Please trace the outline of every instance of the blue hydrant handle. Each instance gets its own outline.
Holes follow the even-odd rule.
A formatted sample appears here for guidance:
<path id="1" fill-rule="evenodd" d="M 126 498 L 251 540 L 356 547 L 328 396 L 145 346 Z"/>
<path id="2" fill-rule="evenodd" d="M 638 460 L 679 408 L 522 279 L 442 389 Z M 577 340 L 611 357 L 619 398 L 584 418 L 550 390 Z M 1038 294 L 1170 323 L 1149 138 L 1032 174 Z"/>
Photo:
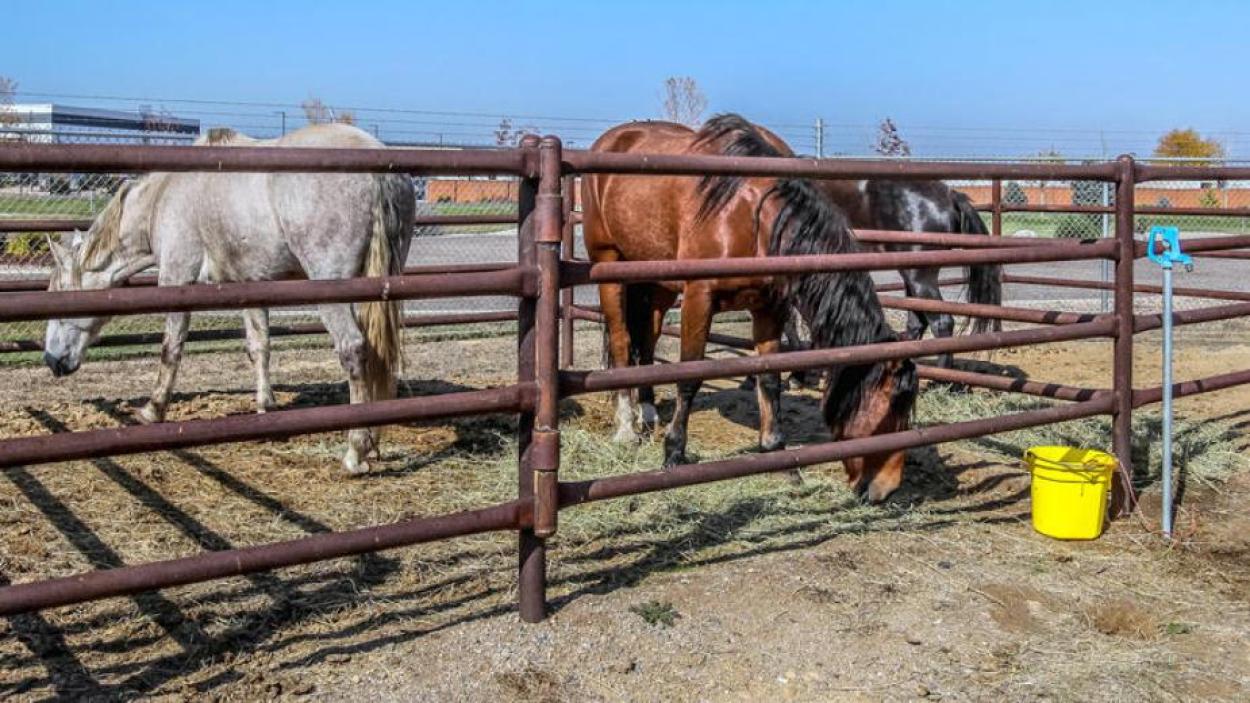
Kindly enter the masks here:
<path id="1" fill-rule="evenodd" d="M 1182 252 L 1179 231 L 1177 227 L 1155 225 L 1150 228 L 1147 249 L 1147 255 L 1149 259 L 1165 269 L 1171 269 L 1176 262 L 1192 269 L 1192 258 Z M 1165 244 L 1165 250 L 1161 252 L 1156 251 L 1161 238 Z"/>

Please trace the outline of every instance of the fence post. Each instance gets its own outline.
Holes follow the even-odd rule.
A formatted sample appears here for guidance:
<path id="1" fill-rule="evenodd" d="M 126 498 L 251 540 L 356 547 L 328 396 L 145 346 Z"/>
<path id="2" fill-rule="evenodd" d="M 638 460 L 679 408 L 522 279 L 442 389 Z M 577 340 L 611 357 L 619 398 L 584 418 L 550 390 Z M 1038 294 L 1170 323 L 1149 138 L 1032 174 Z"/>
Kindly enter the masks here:
<path id="1" fill-rule="evenodd" d="M 534 410 L 521 413 L 518 428 L 518 497 L 533 499 L 532 526 L 520 530 L 518 583 L 520 619 L 530 623 L 542 621 L 546 614 L 546 538 L 554 534 L 557 526 L 559 445 L 558 414 L 558 378 L 560 303 L 559 271 L 563 230 L 563 199 L 561 193 L 561 144 L 557 137 L 531 138 L 521 143 L 529 153 L 527 173 L 519 192 L 518 263 L 525 267 L 537 267 L 539 281 L 534 296 L 523 298 L 518 314 L 518 375 L 521 381 L 534 381 L 538 389 Z"/>
<path id="2" fill-rule="evenodd" d="M 520 616 L 524 622 L 537 622 L 545 616 L 545 543 L 535 533 L 532 526 L 520 528 L 518 535 L 518 592 Z M 537 261 L 535 208 L 538 192 L 538 137 L 527 134 L 518 146 L 526 151 L 526 169 L 518 188 L 518 266 L 533 268 Z M 517 325 L 517 375 L 519 383 L 533 383 L 536 379 L 536 320 L 538 305 L 537 297 L 530 295 L 519 298 Z M 518 500 L 533 500 L 534 492 L 531 448 L 535 423 L 534 409 L 526 409 L 519 413 L 517 434 L 518 450 Z"/>
<path id="3" fill-rule="evenodd" d="M 1133 393 L 1134 285 L 1135 246 L 1134 231 L 1135 163 L 1131 156 L 1123 155 L 1117 158 L 1115 235 L 1119 246 L 1115 269 L 1114 312 L 1116 323 L 1113 358 L 1113 450 L 1120 466 L 1119 479 L 1113 489 L 1113 515 L 1122 516 L 1130 514 L 1135 507 L 1132 503 L 1132 433 L 1131 429 Z"/>
<path id="4" fill-rule="evenodd" d="M 991 234 L 994 236 L 1002 236 L 1003 230 L 1002 218 L 1003 214 L 1002 189 L 1002 183 L 1001 179 L 993 179 L 991 189 L 991 206 L 992 210 L 991 227 Z"/>
<path id="5" fill-rule="evenodd" d="M 574 366 L 574 331 L 575 320 L 573 314 L 573 308 L 575 304 L 575 289 L 570 287 L 561 290 L 560 296 L 561 316 L 561 346 L 560 365 L 567 368 Z M 570 175 L 564 177 L 561 185 L 563 197 L 562 260 L 571 260 L 575 258 L 575 224 L 574 220 L 576 176 Z"/>

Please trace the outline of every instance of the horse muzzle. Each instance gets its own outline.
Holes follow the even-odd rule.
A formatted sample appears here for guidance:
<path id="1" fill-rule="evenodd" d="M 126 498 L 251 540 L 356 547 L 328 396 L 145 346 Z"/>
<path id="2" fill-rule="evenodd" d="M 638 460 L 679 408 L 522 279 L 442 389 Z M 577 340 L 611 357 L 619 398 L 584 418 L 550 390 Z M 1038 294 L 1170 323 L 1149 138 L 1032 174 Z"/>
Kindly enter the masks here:
<path id="1" fill-rule="evenodd" d="M 43 357 L 45 363 L 51 371 L 54 377 L 60 377 L 69 375 L 73 373 L 77 370 L 79 365 L 70 361 L 64 357 L 59 357 L 46 352 Z"/>

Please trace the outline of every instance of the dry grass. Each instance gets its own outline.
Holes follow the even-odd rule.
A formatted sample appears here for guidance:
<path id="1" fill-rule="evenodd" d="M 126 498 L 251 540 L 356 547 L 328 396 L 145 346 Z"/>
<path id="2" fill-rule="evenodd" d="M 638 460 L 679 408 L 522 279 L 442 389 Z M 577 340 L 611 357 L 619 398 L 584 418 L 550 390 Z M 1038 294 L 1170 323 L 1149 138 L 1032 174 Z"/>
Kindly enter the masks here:
<path id="1" fill-rule="evenodd" d="M 1106 428 L 1090 421 L 913 452 L 901 500 L 882 506 L 861 506 L 847 490 L 840 465 L 807 468 L 802 486 L 765 475 L 600 503 L 563 512 L 550 563 L 553 602 L 570 614 L 605 594 L 742 567 L 756 559 L 794 560 L 814 549 L 810 570 L 830 579 L 789 584 L 783 595 L 753 596 L 778 584 L 738 573 L 733 582 L 763 605 L 788 598 L 840 617 L 839 637 L 884 637 L 892 611 L 907 616 L 913 597 L 951 599 L 991 608 L 985 620 L 1054 648 L 1074 612 L 1090 614 L 1073 642 L 1104 649 L 1122 674 L 1165 655 L 1153 647 L 1168 623 L 1193 623 L 1200 636 L 1213 631 L 1210 595 L 1151 619 L 1149 646 L 1133 653 L 1112 642 L 1136 638 L 1130 625 L 1113 623 L 1098 568 L 1149 573 L 1132 597 L 1167 603 L 1160 579 L 1169 567 L 1123 535 L 1085 554 L 1018 536 L 1027 488 L 1016 465 L 1025 446 L 1059 441 L 1104 446 Z M 352 690 L 352 671 L 408 671 L 413 650 L 489 622 L 512 623 L 515 554 L 512 535 L 485 535 L 14 618 L 0 637 L 0 695 L 94 697 L 225 695 L 240 699 Z M 14 470 L 0 478 L 0 576 L 19 582 L 479 507 L 515 496 L 515 423 L 509 418 L 479 418 L 390 429 L 380 471 L 352 481 L 336 474 L 344 437 L 333 434 Z M 115 361 L 84 382 L 95 397 L 13 402 L 0 410 L 0 425 L 11 435 L 117 426 L 141 398 L 127 385 L 139 362 Z M 594 396 L 564 405 L 562 478 L 579 479 L 653 469 L 662 457 L 658 437 L 635 447 L 610 444 L 611 398 Z M 754 451 L 753 395 L 722 381 L 708 385 L 693 418 L 691 451 L 704 461 Z M 173 405 L 173 419 L 251 412 L 245 358 L 237 355 L 203 355 L 188 361 L 187 392 Z M 407 393 L 422 394 L 507 382 L 510 346 L 505 339 L 457 345 L 463 355 L 419 347 L 414 365 L 437 379 L 409 383 Z M 280 351 L 283 368 L 299 369 L 302 383 L 280 385 L 279 402 L 288 407 L 347 400 L 328 352 Z M 1029 400 L 929 390 L 917 414 L 922 422 L 959 420 L 1026 409 Z M 1228 427 L 1194 425 L 1189 475 L 1214 483 L 1240 469 Z M 523 667 L 494 677 L 494 695 L 532 701 L 568 698 L 565 677 Z M 668 631 L 679 633 L 704 625 L 704 606 L 677 593 L 620 598 L 615 610 L 642 625 L 627 607 L 651 600 L 672 604 L 682 615 Z M 795 442 L 823 438 L 813 395 L 787 397 L 784 422 Z M 1060 658 L 1018 652 L 998 657 L 988 680 L 1027 665 L 1060 671 Z M 30 397 L 26 370 L 15 369 L 3 379 L 17 399 Z M 589 619 L 591 629 L 614 620 L 601 614 Z M 920 614 L 933 605 L 921 599 L 914 606 Z"/>
<path id="2" fill-rule="evenodd" d="M 1188 479 L 1209 487 L 1217 485 L 1237 472 L 1250 468 L 1250 463 L 1240 446 L 1244 439 L 1232 423 L 1180 416 L 1174 421 L 1174 464 Z M 917 421 L 921 424 L 947 423 L 1035 410 L 1056 404 L 1046 400 L 1017 395 L 983 392 L 959 392 L 938 386 L 929 388 L 917 404 Z M 967 442 L 981 450 L 1012 460 L 1020 460 L 1026 447 L 1053 444 L 1109 450 L 1111 429 L 1109 418 L 1097 417 L 1008 432 Z M 1158 479 L 1161 465 L 1161 416 L 1157 410 L 1139 410 L 1133 417 L 1134 467 L 1139 483 L 1152 483 Z"/>

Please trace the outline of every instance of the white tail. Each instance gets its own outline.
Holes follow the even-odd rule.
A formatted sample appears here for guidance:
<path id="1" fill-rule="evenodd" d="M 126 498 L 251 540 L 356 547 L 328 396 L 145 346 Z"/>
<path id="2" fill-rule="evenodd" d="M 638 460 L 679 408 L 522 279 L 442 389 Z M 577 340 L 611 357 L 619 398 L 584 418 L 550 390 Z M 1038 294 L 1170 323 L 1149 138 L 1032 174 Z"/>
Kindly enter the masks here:
<path id="1" fill-rule="evenodd" d="M 395 397 L 398 374 L 402 373 L 403 356 L 401 304 L 397 301 L 385 301 L 361 303 L 356 306 L 356 314 L 365 342 L 365 381 L 372 399 L 387 399 Z M 368 278 L 402 274 L 403 263 L 395 247 L 402 238 L 403 223 L 392 196 L 393 176 L 377 176 L 373 207 L 373 223 L 364 273 Z"/>

